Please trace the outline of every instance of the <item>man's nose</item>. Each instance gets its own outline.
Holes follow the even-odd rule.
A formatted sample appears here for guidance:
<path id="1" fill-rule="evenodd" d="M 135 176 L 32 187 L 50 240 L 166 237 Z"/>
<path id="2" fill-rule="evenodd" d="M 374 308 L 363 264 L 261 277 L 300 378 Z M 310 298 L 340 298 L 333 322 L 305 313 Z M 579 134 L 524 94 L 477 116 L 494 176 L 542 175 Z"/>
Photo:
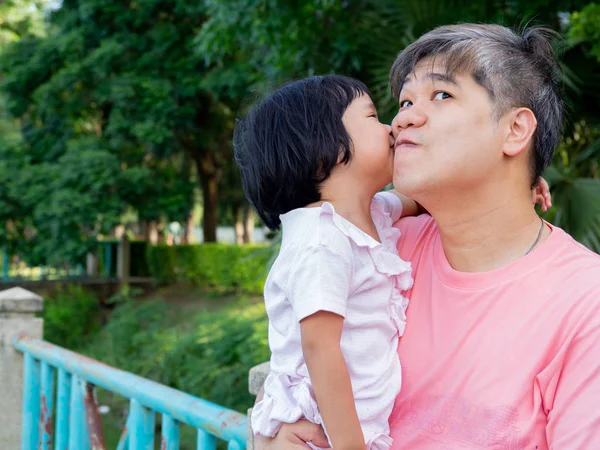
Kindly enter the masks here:
<path id="1" fill-rule="evenodd" d="M 391 125 L 392 129 L 392 133 L 396 136 L 401 130 L 411 127 L 421 127 L 426 123 L 427 119 L 426 113 L 417 107 L 413 106 L 412 107 L 404 109 L 398 112 L 394 118 Z"/>

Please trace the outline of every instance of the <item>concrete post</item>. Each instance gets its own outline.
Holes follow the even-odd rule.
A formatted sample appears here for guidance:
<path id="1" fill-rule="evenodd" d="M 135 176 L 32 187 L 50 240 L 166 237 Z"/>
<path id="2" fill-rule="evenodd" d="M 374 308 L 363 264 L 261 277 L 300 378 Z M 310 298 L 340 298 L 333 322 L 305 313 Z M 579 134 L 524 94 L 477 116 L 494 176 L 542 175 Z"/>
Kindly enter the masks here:
<path id="1" fill-rule="evenodd" d="M 23 392 L 23 354 L 13 349 L 12 344 L 13 337 L 20 333 L 24 333 L 32 337 L 41 339 L 43 335 L 43 319 L 35 316 L 43 310 L 43 298 L 20 287 L 16 287 L 0 292 L 0 425 L 0 449 L 18 449 L 21 445 L 22 398 Z"/>
<path id="2" fill-rule="evenodd" d="M 94 278 L 98 277 L 99 271 L 99 267 L 97 254 L 94 252 L 89 252 L 86 256 L 86 274 L 90 277 Z"/>
<path id="3" fill-rule="evenodd" d="M 270 369 L 270 362 L 266 362 L 251 368 L 249 372 L 249 392 L 253 395 L 257 395 L 261 387 L 262 387 Z M 248 409 L 248 431 L 247 450 L 253 450 L 253 441 L 254 435 L 253 435 L 250 423 L 250 419 L 252 408 Z"/>
<path id="4" fill-rule="evenodd" d="M 117 261 L 117 276 L 120 281 L 121 285 L 125 285 L 129 284 L 130 272 L 130 262 L 131 258 L 130 243 L 126 235 L 123 235 L 120 239 L 118 248 Z"/>

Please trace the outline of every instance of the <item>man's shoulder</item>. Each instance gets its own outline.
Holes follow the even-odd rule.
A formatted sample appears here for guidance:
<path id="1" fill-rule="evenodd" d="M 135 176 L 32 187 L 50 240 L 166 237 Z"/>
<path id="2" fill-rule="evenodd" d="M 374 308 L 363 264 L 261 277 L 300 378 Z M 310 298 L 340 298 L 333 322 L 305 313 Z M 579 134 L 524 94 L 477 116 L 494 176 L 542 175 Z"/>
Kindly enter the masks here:
<path id="1" fill-rule="evenodd" d="M 566 265 L 581 268 L 580 272 L 584 274 L 596 273 L 599 277 L 595 280 L 600 287 L 600 255 L 591 250 L 576 240 L 570 235 L 559 227 L 553 227 L 555 232 L 560 234 L 560 240 L 564 243 L 559 254 L 559 258 L 563 267 Z"/>
<path id="2" fill-rule="evenodd" d="M 586 300 L 600 307 L 600 255 L 594 252 L 586 247 L 560 228 L 554 227 L 554 232 L 560 234 L 559 238 L 564 243 L 559 248 L 547 269 L 546 276 L 553 278 L 555 283 L 559 283 L 563 285 L 564 293 L 573 298 L 577 298 L 581 300 Z"/>

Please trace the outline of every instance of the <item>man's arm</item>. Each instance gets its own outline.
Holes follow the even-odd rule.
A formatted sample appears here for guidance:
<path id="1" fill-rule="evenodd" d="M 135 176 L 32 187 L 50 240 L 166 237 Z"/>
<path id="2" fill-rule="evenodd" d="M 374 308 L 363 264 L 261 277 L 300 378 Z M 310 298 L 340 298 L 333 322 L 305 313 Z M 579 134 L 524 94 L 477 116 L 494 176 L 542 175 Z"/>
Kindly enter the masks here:
<path id="1" fill-rule="evenodd" d="M 595 307 L 590 308 L 586 313 L 579 328 L 566 351 L 565 356 L 561 369 L 556 375 L 556 389 L 552 404 L 548 405 L 549 410 L 546 432 L 550 450 L 584 450 L 600 448 L 600 292 L 599 288 L 591 300 Z"/>
<path id="2" fill-rule="evenodd" d="M 305 442 L 310 442 L 314 445 L 321 448 L 329 448 L 329 444 L 322 427 L 306 420 L 300 420 L 293 424 L 283 424 L 276 436 L 272 438 L 268 438 L 261 436 L 254 436 L 254 450 L 305 450 L 310 448 Z"/>

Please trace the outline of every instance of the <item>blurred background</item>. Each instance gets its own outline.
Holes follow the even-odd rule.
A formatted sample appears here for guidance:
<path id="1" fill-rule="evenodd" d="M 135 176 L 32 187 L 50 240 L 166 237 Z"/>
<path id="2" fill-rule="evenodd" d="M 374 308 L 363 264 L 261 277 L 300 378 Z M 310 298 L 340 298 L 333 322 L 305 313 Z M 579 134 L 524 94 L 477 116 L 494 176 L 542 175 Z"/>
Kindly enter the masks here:
<path id="1" fill-rule="evenodd" d="M 398 107 L 388 88 L 388 71 L 398 52 L 425 32 L 438 25 L 460 22 L 494 22 L 510 26 L 543 25 L 557 30 L 564 38 L 557 46 L 564 75 L 567 109 L 564 138 L 545 176 L 551 185 L 554 207 L 544 216 L 596 252 L 600 249 L 600 3 L 572 0 L 441 1 L 437 0 L 286 0 L 0 0 L 0 283 L 31 281 L 46 297 L 46 339 L 99 358 L 108 363 L 243 411 L 251 400 L 246 390 L 247 368 L 267 359 L 266 324 L 260 294 L 267 266 L 277 246 L 245 202 L 232 155 L 232 131 L 237 113 L 242 113 L 255 93 L 265 92 L 287 80 L 315 74 L 340 73 L 359 78 L 371 88 L 383 120 L 390 121 Z M 118 269 L 121 242 L 129 241 L 131 283 L 122 283 Z M 116 413 L 109 422 L 122 426 L 119 401 L 107 398 Z M 90 279 L 113 282 L 115 289 L 93 290 Z"/>

